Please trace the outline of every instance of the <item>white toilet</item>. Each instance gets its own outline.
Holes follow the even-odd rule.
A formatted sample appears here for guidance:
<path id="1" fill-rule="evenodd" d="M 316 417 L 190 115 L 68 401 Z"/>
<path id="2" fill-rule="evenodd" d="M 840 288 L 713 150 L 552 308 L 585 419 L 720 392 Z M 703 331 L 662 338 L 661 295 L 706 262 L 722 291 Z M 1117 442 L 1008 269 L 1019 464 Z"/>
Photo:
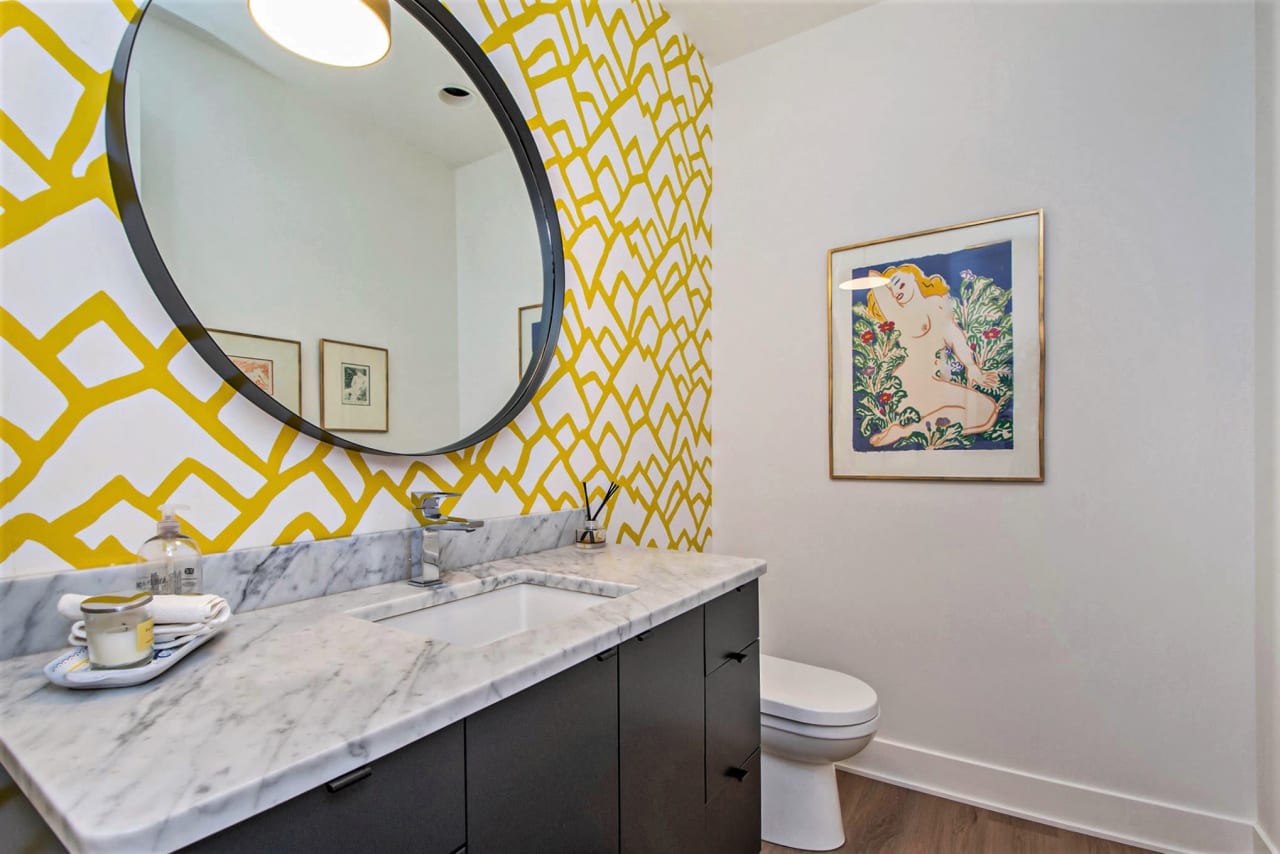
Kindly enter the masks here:
<path id="1" fill-rule="evenodd" d="M 878 726 L 879 707 L 875 690 L 860 680 L 847 674 L 762 654 L 760 658 L 761 688 L 761 769 L 762 837 L 772 843 L 801 850 L 826 851 L 841 847 L 845 842 L 834 764 L 858 754 L 873 738 Z"/>

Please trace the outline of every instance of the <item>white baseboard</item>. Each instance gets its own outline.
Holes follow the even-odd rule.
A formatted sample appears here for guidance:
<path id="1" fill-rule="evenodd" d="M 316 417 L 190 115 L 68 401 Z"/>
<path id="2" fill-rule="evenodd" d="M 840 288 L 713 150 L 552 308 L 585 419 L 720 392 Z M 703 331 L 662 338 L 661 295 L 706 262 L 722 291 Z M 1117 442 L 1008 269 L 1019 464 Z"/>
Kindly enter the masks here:
<path id="1" fill-rule="evenodd" d="M 1254 827 L 1254 854 L 1280 854 L 1280 849 L 1268 836 L 1261 826 L 1259 825 Z"/>
<path id="2" fill-rule="evenodd" d="M 1263 838 L 1251 821 L 1208 813 L 995 766 L 877 738 L 862 754 L 838 766 L 852 773 L 1010 815 L 1101 838 L 1174 854 L 1266 854 L 1266 849 L 1257 849 L 1255 840 Z"/>

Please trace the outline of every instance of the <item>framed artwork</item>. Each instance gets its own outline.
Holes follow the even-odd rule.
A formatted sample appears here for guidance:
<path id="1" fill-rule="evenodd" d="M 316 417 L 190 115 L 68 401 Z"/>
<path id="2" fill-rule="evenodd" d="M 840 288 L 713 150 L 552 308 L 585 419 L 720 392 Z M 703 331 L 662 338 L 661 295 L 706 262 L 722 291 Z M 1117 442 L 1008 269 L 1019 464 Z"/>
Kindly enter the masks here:
<path id="1" fill-rule="evenodd" d="M 209 335 L 232 362 L 250 381 L 295 413 L 301 413 L 301 343 L 293 340 L 213 329 L 207 329 Z"/>
<path id="2" fill-rule="evenodd" d="M 389 414 L 388 349 L 326 339 L 320 339 L 321 404 L 321 427 L 328 430 L 352 432 L 388 432 Z"/>
<path id="3" fill-rule="evenodd" d="M 542 303 L 518 307 L 519 362 L 518 369 L 518 376 L 522 378 L 533 357 L 534 343 L 538 338 L 541 329 Z"/>
<path id="4" fill-rule="evenodd" d="M 1037 210 L 835 248 L 828 252 L 829 472 L 831 479 L 858 478 L 995 481 L 1043 481 L 1044 339 L 1043 306 L 1043 211 Z"/>

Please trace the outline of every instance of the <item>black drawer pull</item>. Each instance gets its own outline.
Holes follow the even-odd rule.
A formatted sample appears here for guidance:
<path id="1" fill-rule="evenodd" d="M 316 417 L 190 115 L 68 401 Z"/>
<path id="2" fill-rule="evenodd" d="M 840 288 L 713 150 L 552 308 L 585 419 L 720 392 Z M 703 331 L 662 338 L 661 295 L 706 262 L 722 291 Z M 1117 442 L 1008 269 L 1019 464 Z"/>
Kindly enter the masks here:
<path id="1" fill-rule="evenodd" d="M 730 653 L 726 653 L 725 657 L 728 659 L 738 663 L 745 661 L 749 657 L 747 654 L 739 652 L 732 652 Z"/>
<path id="2" fill-rule="evenodd" d="M 646 631 L 637 635 L 634 639 L 638 642 L 644 642 L 648 637 L 651 631 Z"/>
<path id="3" fill-rule="evenodd" d="M 746 768 L 733 767 L 726 770 L 726 776 L 730 777 L 740 782 L 745 780 L 750 775 L 750 770 Z"/>
<path id="4" fill-rule="evenodd" d="M 618 649 L 615 647 L 595 656 L 596 660 L 601 662 L 606 661 L 614 657 L 618 654 Z"/>
<path id="5" fill-rule="evenodd" d="M 371 776 L 373 772 L 371 766 L 365 766 L 326 783 L 326 789 L 331 793 L 335 793 L 363 780 Z"/>

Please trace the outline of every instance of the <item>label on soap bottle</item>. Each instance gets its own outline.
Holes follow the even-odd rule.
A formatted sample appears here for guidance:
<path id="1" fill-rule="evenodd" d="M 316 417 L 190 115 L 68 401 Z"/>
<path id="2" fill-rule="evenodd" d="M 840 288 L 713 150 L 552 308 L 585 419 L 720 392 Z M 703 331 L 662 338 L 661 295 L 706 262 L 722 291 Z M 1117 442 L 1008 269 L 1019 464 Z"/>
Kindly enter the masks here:
<path id="1" fill-rule="evenodd" d="M 173 575 L 168 573 L 161 573 L 153 569 L 148 571 L 136 580 L 136 590 L 150 592 L 154 594 L 170 594 L 175 592 Z"/>
<path id="2" fill-rule="evenodd" d="M 174 582 L 174 592 L 178 594 L 200 594 L 201 578 L 197 565 L 194 563 L 176 566 L 173 574 Z"/>

